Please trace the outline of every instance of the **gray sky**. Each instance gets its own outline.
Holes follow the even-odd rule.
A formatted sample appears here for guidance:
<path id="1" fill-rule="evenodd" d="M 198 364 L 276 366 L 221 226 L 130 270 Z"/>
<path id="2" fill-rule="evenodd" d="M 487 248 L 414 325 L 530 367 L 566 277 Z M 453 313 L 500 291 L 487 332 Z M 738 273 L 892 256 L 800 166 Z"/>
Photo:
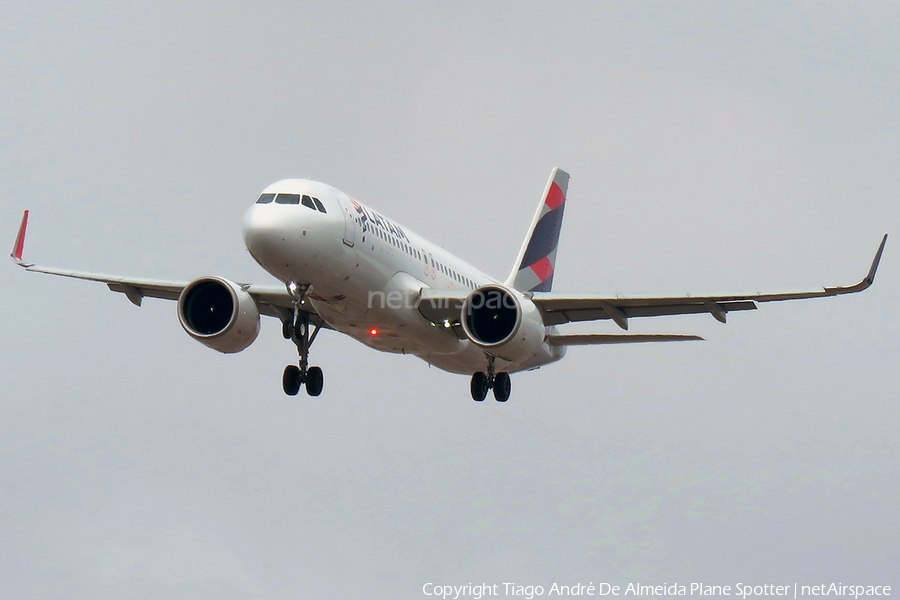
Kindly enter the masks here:
<path id="1" fill-rule="evenodd" d="M 327 376 L 322 397 L 284 397 L 279 376 L 296 352 L 268 319 L 256 344 L 236 356 L 223 356 L 191 340 L 178 326 L 173 303 L 148 300 L 140 310 L 100 285 L 26 273 L 10 264 L 0 270 L 2 328 L 0 424 L 0 587 L 9 598 L 420 598 L 422 583 L 713 583 L 887 584 L 899 589 L 897 393 L 900 212 L 900 75 L 900 11 L 895 3 L 433 3 L 226 3 L 3 3 L 0 34 L 0 224 L 11 245 L 23 208 L 33 210 L 25 257 L 40 264 L 177 280 L 215 274 L 242 281 L 271 282 L 242 247 L 241 215 L 263 187 L 283 177 L 311 177 L 335 185 L 492 274 L 506 276 L 550 171 L 556 164 L 572 174 L 554 291 L 653 294 L 777 291 L 854 283 L 864 275 L 882 233 L 892 233 L 875 287 L 857 296 L 764 306 L 721 325 L 708 316 L 634 321 L 631 331 L 697 333 L 706 343 L 572 349 L 564 362 L 515 377 L 508 404 L 471 402 L 466 378 L 443 373 L 412 357 L 381 355 L 337 334 L 322 333 L 312 354 Z M 591 324 L 579 330 L 613 332 L 613 324 Z"/>

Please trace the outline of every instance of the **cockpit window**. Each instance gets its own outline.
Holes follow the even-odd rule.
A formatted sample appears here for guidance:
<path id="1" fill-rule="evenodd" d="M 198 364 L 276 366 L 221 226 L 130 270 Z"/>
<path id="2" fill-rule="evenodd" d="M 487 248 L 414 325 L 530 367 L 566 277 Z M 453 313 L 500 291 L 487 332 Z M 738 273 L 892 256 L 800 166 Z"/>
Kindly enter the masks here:
<path id="1" fill-rule="evenodd" d="M 275 202 L 279 204 L 300 204 L 300 194 L 289 194 L 281 193 L 276 196 Z"/>
<path id="2" fill-rule="evenodd" d="M 281 193 L 277 194 L 267 193 L 260 196 L 256 202 L 258 204 L 267 204 L 273 201 L 278 204 L 296 205 L 301 204 L 313 210 L 328 214 L 321 201 L 314 197 L 307 195 Z"/>

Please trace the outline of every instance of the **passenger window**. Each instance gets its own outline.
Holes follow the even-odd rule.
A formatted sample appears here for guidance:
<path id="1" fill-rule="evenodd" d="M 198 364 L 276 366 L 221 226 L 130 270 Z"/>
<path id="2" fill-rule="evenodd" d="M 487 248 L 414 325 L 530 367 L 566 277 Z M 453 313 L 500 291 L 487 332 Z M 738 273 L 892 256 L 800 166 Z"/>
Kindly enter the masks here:
<path id="1" fill-rule="evenodd" d="M 277 195 L 275 199 L 275 203 L 282 204 L 299 204 L 300 200 L 300 194 L 286 194 L 282 193 Z"/>
<path id="2" fill-rule="evenodd" d="M 275 194 L 270 193 L 268 194 L 261 194 L 255 204 L 265 204 L 270 203 L 275 199 Z"/>
<path id="3" fill-rule="evenodd" d="M 321 212 L 327 214 L 327 212 L 324 207 L 320 200 L 317 198 L 313 197 L 312 199 L 315 204 L 317 209 Z"/>
<path id="4" fill-rule="evenodd" d="M 302 195 L 302 204 L 305 206 L 314 210 L 317 210 L 310 196 L 306 195 Z"/>

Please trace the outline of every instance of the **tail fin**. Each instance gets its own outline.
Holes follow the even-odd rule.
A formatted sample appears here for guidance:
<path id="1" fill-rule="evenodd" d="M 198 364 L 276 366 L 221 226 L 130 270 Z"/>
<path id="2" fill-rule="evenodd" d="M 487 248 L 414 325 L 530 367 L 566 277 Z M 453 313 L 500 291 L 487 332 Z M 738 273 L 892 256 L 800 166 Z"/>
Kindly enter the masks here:
<path id="1" fill-rule="evenodd" d="M 569 173 L 554 167 L 526 238 L 520 250 L 514 268 L 505 284 L 521 291 L 550 292 L 552 285 L 557 248 L 562 223 L 569 177 Z"/>

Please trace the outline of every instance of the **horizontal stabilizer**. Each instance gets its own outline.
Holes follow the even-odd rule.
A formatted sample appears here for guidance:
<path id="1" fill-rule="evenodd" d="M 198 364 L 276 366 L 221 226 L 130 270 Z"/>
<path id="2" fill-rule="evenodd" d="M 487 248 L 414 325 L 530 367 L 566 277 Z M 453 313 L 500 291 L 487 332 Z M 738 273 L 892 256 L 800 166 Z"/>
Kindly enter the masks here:
<path id="1" fill-rule="evenodd" d="M 661 342 L 686 341 L 701 341 L 705 338 L 694 335 L 664 334 L 575 334 L 573 335 L 552 335 L 547 338 L 548 343 L 553 346 L 594 345 L 632 343 Z"/>

